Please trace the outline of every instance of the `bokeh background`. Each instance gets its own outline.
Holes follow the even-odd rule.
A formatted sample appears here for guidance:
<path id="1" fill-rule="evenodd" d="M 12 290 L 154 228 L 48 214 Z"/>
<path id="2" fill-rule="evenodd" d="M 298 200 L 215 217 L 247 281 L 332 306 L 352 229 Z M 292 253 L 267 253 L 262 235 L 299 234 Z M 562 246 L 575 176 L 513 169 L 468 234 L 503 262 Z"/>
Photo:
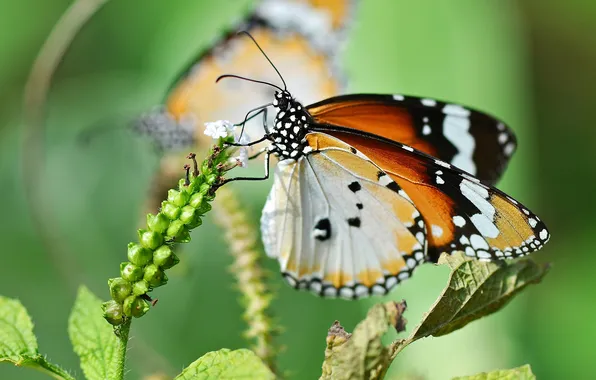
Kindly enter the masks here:
<path id="1" fill-rule="evenodd" d="M 593 378 L 596 338 L 594 294 L 596 283 L 593 241 L 596 228 L 596 176 L 594 110 L 596 102 L 596 2 L 582 1 L 449 1 L 368 0 L 360 3 L 342 60 L 350 81 L 348 92 L 396 92 L 447 99 L 491 112 L 506 121 L 518 135 L 519 149 L 499 187 L 525 203 L 544 219 L 552 232 L 551 242 L 534 258 L 554 263 L 543 284 L 529 288 L 499 313 L 476 322 L 446 337 L 426 339 L 409 347 L 394 363 L 389 376 L 413 373 L 433 380 L 529 363 L 540 379 Z M 75 38 L 56 74 L 51 90 L 44 140 L 45 156 L 36 158 L 43 167 L 41 186 L 46 208 L 43 224 L 51 224 L 45 244 L 31 217 L 24 193 L 22 163 L 22 98 L 25 81 L 40 47 L 70 0 L 25 0 L 0 3 L 0 185 L 1 213 L 0 294 L 20 299 L 33 317 L 41 352 L 83 377 L 65 331 L 77 286 L 84 283 L 103 299 L 108 297 L 106 280 L 117 275 L 119 263 L 125 259 L 126 243 L 135 238 L 138 216 L 160 158 L 149 143 L 126 131 L 126 121 L 162 101 L 167 88 L 194 56 L 253 4 L 249 1 L 191 0 L 150 1 L 142 0 L 111 0 Z M 147 316 L 134 322 L 128 365 L 131 380 L 160 372 L 172 376 L 207 351 L 248 346 L 240 335 L 244 327 L 233 278 L 228 269 L 232 261 L 219 231 L 208 216 L 185 249 L 183 265 L 170 276 L 170 283 L 155 292 L 161 302 Z M 322 299 L 287 288 L 277 275 L 270 280 L 278 293 L 272 309 L 284 330 L 278 341 L 286 348 L 280 356 L 280 367 L 293 378 L 316 378 L 320 373 L 327 329 L 336 318 L 350 331 L 377 299 L 358 302 Z M 410 330 L 437 297 L 448 275 L 445 268 L 426 265 L 387 298 L 408 300 Z M 256 224 L 270 183 L 236 183 Z M 114 126 L 116 131 L 83 146 L 77 138 L 82 130 L 98 124 Z M 0 379 L 40 379 L 46 376 L 2 364 Z M 266 259 L 266 266 L 276 274 L 277 263 Z"/>

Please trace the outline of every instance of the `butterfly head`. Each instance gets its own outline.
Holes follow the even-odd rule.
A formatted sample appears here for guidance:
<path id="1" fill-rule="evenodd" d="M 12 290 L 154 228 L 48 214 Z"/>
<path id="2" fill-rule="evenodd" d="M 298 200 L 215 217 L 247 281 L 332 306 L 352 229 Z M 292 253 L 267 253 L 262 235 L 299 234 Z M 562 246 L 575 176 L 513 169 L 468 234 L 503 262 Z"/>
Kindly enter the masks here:
<path id="1" fill-rule="evenodd" d="M 275 96 L 273 102 L 272 101 L 273 106 L 281 111 L 287 111 L 290 107 L 291 103 L 295 101 L 287 90 L 282 90 L 284 91 L 277 91 L 275 92 Z"/>

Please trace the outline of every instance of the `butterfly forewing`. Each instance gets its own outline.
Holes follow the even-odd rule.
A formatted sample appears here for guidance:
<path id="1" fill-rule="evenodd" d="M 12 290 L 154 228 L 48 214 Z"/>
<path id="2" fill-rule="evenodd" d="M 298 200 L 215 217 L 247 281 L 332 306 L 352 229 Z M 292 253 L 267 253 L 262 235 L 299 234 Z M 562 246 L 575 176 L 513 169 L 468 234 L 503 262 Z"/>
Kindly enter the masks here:
<path id="1" fill-rule="evenodd" d="M 512 131 L 502 122 L 484 113 L 463 106 L 426 98 L 398 95 L 355 94 L 333 97 L 306 107 L 314 119 L 313 129 L 322 131 L 345 128 L 380 136 L 393 141 L 406 144 L 430 155 L 452 164 L 487 183 L 493 184 L 499 179 L 516 147 L 516 140 Z"/>
<path id="2" fill-rule="evenodd" d="M 373 294 L 383 294 L 409 276 L 414 268 L 425 259 L 426 229 L 419 212 L 394 181 L 363 155 L 344 143 L 330 136 L 313 132 L 306 137 L 313 151 L 297 160 L 285 160 L 279 163 L 276 170 L 274 184 L 263 211 L 262 222 L 262 232 L 267 255 L 278 258 L 283 273 L 289 283 L 296 288 L 306 288 L 323 296 L 357 298 Z"/>

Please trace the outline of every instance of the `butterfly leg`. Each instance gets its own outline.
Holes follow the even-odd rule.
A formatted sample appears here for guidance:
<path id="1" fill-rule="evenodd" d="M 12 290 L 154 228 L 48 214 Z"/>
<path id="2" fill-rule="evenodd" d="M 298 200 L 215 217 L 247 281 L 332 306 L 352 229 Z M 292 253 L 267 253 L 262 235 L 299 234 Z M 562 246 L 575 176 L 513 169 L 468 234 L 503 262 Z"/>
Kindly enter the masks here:
<path id="1" fill-rule="evenodd" d="M 265 152 L 266 152 L 265 161 L 264 159 L 265 175 L 262 177 L 237 177 L 226 179 L 219 184 L 218 187 L 220 187 L 230 182 L 239 180 L 254 181 L 260 181 L 265 180 L 269 178 L 270 171 L 269 169 L 270 157 L 272 153 L 272 152 L 266 149 L 264 151 L 259 153 L 259 154 Z"/>
<path id="2" fill-rule="evenodd" d="M 263 114 L 263 127 L 266 133 L 263 137 L 257 140 L 250 142 L 246 144 L 236 143 L 227 143 L 227 145 L 234 146 L 250 146 L 255 145 L 264 141 L 268 139 L 269 131 L 267 125 L 267 108 L 263 108 L 258 112 L 254 115 L 251 118 L 256 116 L 260 114 Z M 244 125 L 243 125 L 241 134 L 240 133 L 239 141 L 244 129 Z M 245 122 L 238 125 L 240 125 L 244 124 L 246 121 L 245 119 Z"/>
<path id="3" fill-rule="evenodd" d="M 242 126 L 242 129 L 239 138 L 240 139 L 243 135 L 246 122 L 256 117 L 261 114 L 263 114 L 263 126 L 266 133 L 269 133 L 266 123 L 267 123 L 267 107 L 272 106 L 272 102 L 267 104 L 259 107 L 257 107 L 248 111 L 243 122 L 242 123 L 234 124 L 236 126 Z M 259 112 L 257 112 L 251 116 L 249 117 L 250 113 L 256 111 L 259 110 Z"/>
<path id="4" fill-rule="evenodd" d="M 234 146 L 245 147 L 255 145 L 264 141 L 267 140 L 267 136 L 265 136 L 257 140 L 245 144 L 237 143 L 226 143 L 226 145 L 230 146 Z"/>
<path id="5" fill-rule="evenodd" d="M 268 147 L 265 147 L 259 150 L 259 151 L 248 157 L 248 160 L 250 160 L 254 159 L 258 157 L 263 153 L 267 152 L 268 151 Z"/>

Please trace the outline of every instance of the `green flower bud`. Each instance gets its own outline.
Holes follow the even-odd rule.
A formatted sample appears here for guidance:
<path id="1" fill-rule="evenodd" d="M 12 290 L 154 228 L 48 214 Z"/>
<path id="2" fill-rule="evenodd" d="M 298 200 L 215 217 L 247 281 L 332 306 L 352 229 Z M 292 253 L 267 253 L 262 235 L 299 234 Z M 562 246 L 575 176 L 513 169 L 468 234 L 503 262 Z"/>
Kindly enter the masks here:
<path id="1" fill-rule="evenodd" d="M 202 220 L 200 216 L 199 217 L 197 212 L 193 221 L 187 224 L 187 228 L 190 230 L 191 229 L 193 229 L 201 225 L 202 224 Z"/>
<path id="2" fill-rule="evenodd" d="M 186 206 L 185 206 L 181 209 L 181 213 L 179 219 L 185 224 L 189 224 L 194 222 L 196 210 L 192 206 L 188 205 Z"/>
<path id="3" fill-rule="evenodd" d="M 185 229 L 184 223 L 180 220 L 174 220 L 170 225 L 166 233 L 167 236 L 176 240 L 178 236 L 182 234 Z"/>
<path id="4" fill-rule="evenodd" d="M 204 160 L 201 165 L 201 170 L 199 171 L 203 174 L 207 174 L 206 173 L 210 174 L 211 172 L 211 167 L 210 169 L 209 164 L 208 160 Z"/>
<path id="5" fill-rule="evenodd" d="M 178 218 L 180 214 L 180 208 L 169 202 L 162 202 L 162 207 L 161 212 L 171 220 L 174 220 Z"/>
<path id="6" fill-rule="evenodd" d="M 154 216 L 150 214 L 147 215 L 147 225 L 149 230 L 157 232 L 162 233 L 166 230 L 169 225 L 169 218 L 161 212 Z"/>
<path id="7" fill-rule="evenodd" d="M 128 258 L 130 262 L 138 266 L 144 266 L 150 262 L 153 254 L 151 250 L 146 248 L 141 247 L 139 244 L 129 243 L 128 248 Z"/>
<path id="8" fill-rule="evenodd" d="M 181 243 L 187 243 L 191 241 L 191 237 L 188 228 L 184 228 L 179 235 L 175 238 L 176 242 Z"/>
<path id="9" fill-rule="evenodd" d="M 132 291 L 133 295 L 138 296 L 145 294 L 150 291 L 150 288 L 148 283 L 144 280 L 140 280 L 140 281 L 135 282 L 132 287 Z"/>
<path id="10" fill-rule="evenodd" d="M 137 281 L 143 277 L 143 269 L 140 267 L 128 262 L 123 262 L 120 266 L 121 275 L 124 280 L 131 282 Z"/>
<path id="11" fill-rule="evenodd" d="M 128 316 L 132 316 L 137 318 L 142 316 L 149 310 L 149 306 L 146 301 L 136 296 L 132 295 L 125 299 L 123 306 L 123 310 L 124 314 Z"/>
<path id="12" fill-rule="evenodd" d="M 123 302 L 125 298 L 129 296 L 132 290 L 130 282 L 129 282 L 122 278 L 113 278 L 108 280 L 109 289 L 111 298 L 115 301 L 119 303 Z"/>
<path id="13" fill-rule="evenodd" d="M 189 201 L 189 205 L 196 209 L 197 208 L 201 207 L 203 203 L 206 203 L 204 197 L 204 195 L 199 193 L 196 193 L 192 195 Z"/>
<path id="14" fill-rule="evenodd" d="M 206 213 L 212 209 L 212 208 L 211 204 L 206 201 L 196 208 L 199 215 L 202 215 Z"/>
<path id="15" fill-rule="evenodd" d="M 138 230 L 139 239 L 141 246 L 153 250 L 163 244 L 163 236 L 159 233 L 154 231 Z"/>
<path id="16" fill-rule="evenodd" d="M 166 284 L 168 280 L 163 270 L 159 269 L 155 264 L 150 264 L 145 268 L 144 279 L 151 287 L 155 288 Z"/>
<path id="17" fill-rule="evenodd" d="M 206 181 L 209 185 L 213 185 L 218 179 L 218 175 L 216 174 L 213 174 L 206 176 Z"/>
<path id="18" fill-rule="evenodd" d="M 205 195 L 210 191 L 211 187 L 211 186 L 205 183 L 201 184 L 201 185 L 198 193 Z"/>
<path id="19" fill-rule="evenodd" d="M 189 194 L 187 192 L 183 191 L 179 191 L 172 189 L 171 188 L 168 192 L 168 201 L 175 205 L 176 206 L 181 207 L 187 204 L 189 198 Z"/>
<path id="20" fill-rule="evenodd" d="M 185 189 L 187 187 L 186 180 L 184 179 L 180 179 L 178 183 L 178 188 L 181 189 Z"/>
<path id="21" fill-rule="evenodd" d="M 117 302 L 113 300 L 102 303 L 103 316 L 108 322 L 114 326 L 120 325 L 124 322 L 125 318 L 123 311 L 123 306 Z"/>
<path id="22" fill-rule="evenodd" d="M 163 245 L 154 251 L 153 256 L 153 263 L 157 266 L 163 269 L 168 269 L 178 264 L 179 260 L 177 256 L 175 255 L 170 247 L 166 245 Z"/>

